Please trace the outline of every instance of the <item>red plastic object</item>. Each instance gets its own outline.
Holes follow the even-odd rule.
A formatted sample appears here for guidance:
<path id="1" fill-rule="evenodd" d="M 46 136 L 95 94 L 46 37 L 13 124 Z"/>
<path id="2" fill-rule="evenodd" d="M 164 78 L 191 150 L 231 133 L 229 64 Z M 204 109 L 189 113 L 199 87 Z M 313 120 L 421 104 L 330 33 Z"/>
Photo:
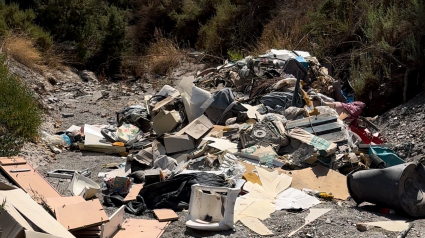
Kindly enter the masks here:
<path id="1" fill-rule="evenodd" d="M 350 128 L 352 132 L 353 132 L 360 136 L 361 139 L 364 144 L 372 144 L 370 143 L 377 144 L 382 144 L 385 142 L 381 137 L 380 133 L 378 133 L 378 136 L 374 136 L 368 129 L 356 128 L 356 127 L 352 125 Z"/>

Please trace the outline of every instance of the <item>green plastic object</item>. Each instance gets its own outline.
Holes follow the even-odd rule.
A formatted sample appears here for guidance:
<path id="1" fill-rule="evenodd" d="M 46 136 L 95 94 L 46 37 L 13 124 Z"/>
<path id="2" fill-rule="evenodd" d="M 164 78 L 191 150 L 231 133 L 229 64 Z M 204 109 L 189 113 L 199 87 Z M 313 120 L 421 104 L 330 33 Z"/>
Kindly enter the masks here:
<path id="1" fill-rule="evenodd" d="M 382 159 L 385 163 L 387 168 L 388 167 L 389 167 L 406 163 L 405 162 L 405 161 L 398 157 L 393 150 L 387 148 L 379 147 L 370 147 L 369 150 L 369 155 L 375 155 Z"/>

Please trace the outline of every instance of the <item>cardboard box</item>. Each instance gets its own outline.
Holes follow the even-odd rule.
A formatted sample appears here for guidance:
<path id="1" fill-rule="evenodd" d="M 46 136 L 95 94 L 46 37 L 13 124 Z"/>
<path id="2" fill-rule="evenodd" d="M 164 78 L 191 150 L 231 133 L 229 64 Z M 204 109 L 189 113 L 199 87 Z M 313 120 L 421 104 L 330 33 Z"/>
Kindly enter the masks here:
<path id="1" fill-rule="evenodd" d="M 189 135 L 196 140 L 200 138 L 209 131 L 209 129 L 214 126 L 213 125 L 211 121 L 204 115 L 202 115 L 196 119 L 189 124 L 184 128 L 177 133 L 177 135 L 182 135 L 185 133 Z"/>
<path id="2" fill-rule="evenodd" d="M 169 132 L 182 122 L 181 118 L 178 111 L 172 110 L 174 111 L 167 112 L 169 111 L 162 111 L 160 112 L 154 117 L 152 127 L 158 136 L 160 136 L 164 134 L 165 133 Z"/>
<path id="3" fill-rule="evenodd" d="M 172 153 L 183 151 L 190 150 L 195 148 L 194 140 L 189 136 L 185 134 L 186 135 L 165 135 L 164 138 L 164 143 L 166 150 L 167 154 Z"/>

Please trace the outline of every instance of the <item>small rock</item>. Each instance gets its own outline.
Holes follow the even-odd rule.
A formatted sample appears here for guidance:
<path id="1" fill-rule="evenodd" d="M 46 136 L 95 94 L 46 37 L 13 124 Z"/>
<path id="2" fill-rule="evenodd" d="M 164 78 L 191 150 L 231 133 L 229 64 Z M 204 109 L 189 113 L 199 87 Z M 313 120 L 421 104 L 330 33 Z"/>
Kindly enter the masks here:
<path id="1" fill-rule="evenodd" d="M 52 97 L 48 98 L 48 100 L 51 104 L 52 103 L 58 102 L 58 99 L 55 97 Z"/>
<path id="2" fill-rule="evenodd" d="M 75 115 L 72 113 L 62 113 L 62 117 L 65 118 L 72 117 Z"/>
<path id="3" fill-rule="evenodd" d="M 101 113 L 101 117 L 103 118 L 107 116 L 107 113 Z"/>
<path id="4" fill-rule="evenodd" d="M 332 221 L 328 218 L 326 221 L 327 224 L 330 224 L 331 222 Z"/>

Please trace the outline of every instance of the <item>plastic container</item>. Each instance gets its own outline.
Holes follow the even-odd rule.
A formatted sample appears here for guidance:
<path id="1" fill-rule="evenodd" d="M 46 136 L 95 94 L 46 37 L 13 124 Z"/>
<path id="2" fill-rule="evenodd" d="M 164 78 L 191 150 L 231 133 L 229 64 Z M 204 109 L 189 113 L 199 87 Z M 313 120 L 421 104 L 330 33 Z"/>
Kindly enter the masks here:
<path id="1" fill-rule="evenodd" d="M 375 155 L 377 156 L 385 162 L 386 167 L 389 167 L 397 165 L 403 164 L 406 162 L 404 161 L 396 155 L 394 151 L 390 149 L 381 147 L 370 147 L 369 151 L 369 155 Z"/>

